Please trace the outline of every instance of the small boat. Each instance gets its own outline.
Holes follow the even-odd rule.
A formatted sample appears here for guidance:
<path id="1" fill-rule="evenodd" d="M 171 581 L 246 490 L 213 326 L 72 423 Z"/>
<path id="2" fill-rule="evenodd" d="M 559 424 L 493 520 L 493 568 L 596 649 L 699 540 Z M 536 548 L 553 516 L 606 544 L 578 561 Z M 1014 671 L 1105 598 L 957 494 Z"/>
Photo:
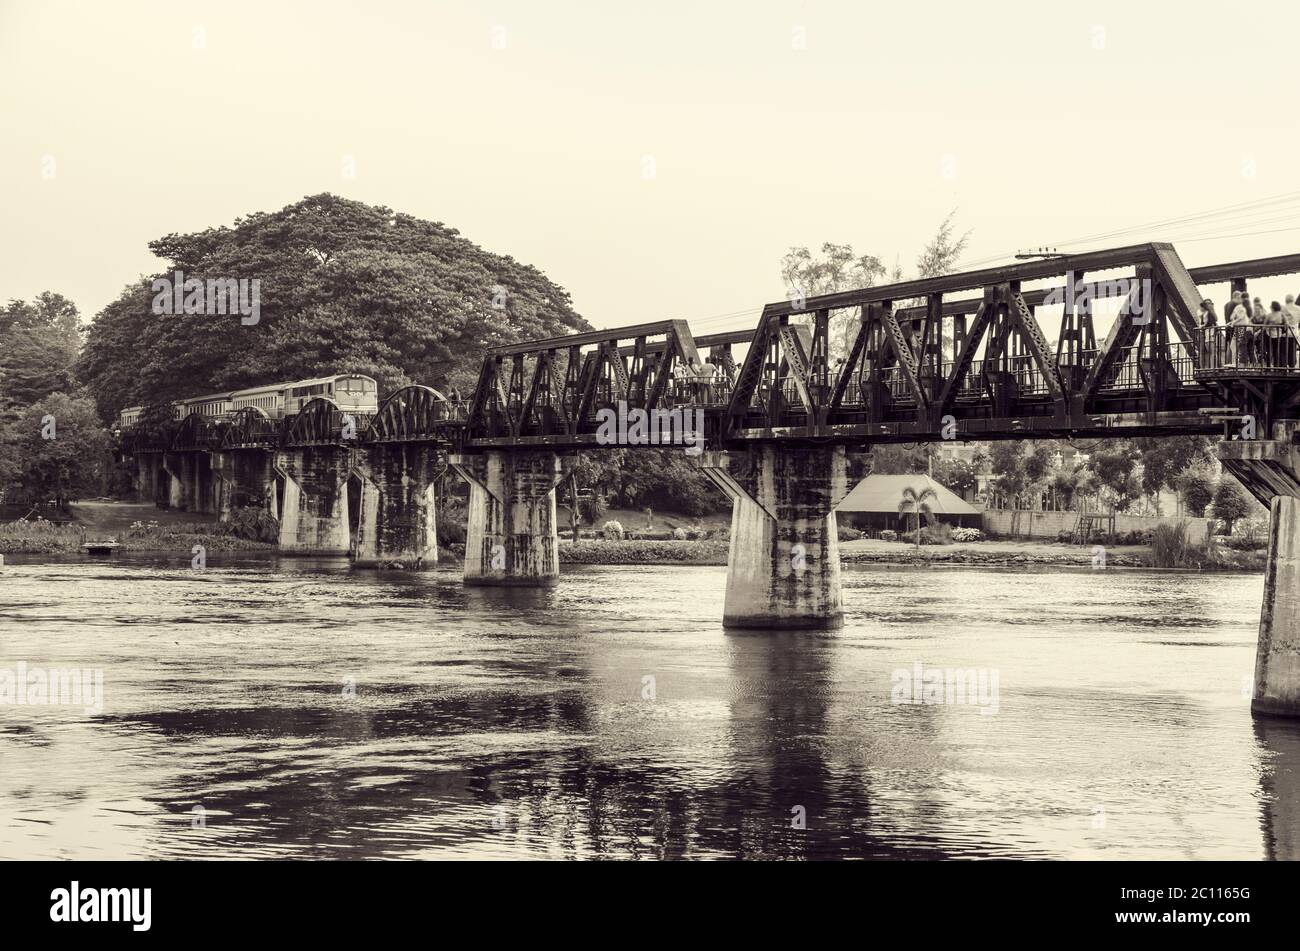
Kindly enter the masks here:
<path id="1" fill-rule="evenodd" d="M 119 543 L 114 539 L 100 540 L 87 541 L 83 543 L 82 548 L 85 553 L 89 555 L 103 556 L 112 555 L 119 546 Z"/>

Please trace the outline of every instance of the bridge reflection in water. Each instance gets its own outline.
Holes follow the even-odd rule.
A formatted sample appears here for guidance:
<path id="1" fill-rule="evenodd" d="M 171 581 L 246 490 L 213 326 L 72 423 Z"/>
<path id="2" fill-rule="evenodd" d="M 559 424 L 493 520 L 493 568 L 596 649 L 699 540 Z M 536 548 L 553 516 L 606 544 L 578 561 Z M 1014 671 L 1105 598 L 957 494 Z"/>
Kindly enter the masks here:
<path id="1" fill-rule="evenodd" d="M 130 557 L 111 564 L 20 559 L 6 564 L 7 650 L 27 658 L 71 656 L 105 671 L 106 710 L 97 718 L 74 710 L 11 708 L 0 730 L 0 857 L 649 857 L 888 858 L 979 857 L 1295 858 L 1300 835 L 1300 726 L 1246 716 L 1254 631 L 1244 618 L 1261 595 L 1258 577 L 1130 572 L 861 569 L 846 571 L 847 623 L 838 634 L 721 632 L 721 568 L 582 568 L 558 588 L 501 592 L 460 586 L 450 571 L 399 573 L 349 569 L 345 561 L 211 557 L 207 573 L 190 572 L 187 559 Z M 894 703 L 892 673 L 920 661 L 928 667 L 991 668 L 1000 672 L 997 715 L 967 705 Z"/>

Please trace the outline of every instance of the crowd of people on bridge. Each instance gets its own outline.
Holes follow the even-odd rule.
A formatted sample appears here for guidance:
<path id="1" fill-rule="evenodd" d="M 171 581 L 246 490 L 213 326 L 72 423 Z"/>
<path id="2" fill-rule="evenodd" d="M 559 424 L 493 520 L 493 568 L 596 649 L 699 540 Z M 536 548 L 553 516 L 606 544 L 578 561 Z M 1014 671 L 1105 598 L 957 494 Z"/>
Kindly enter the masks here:
<path id="1" fill-rule="evenodd" d="M 695 358 L 688 361 L 679 361 L 673 369 L 671 393 L 676 401 L 687 403 L 702 403 L 706 404 L 724 402 L 729 396 L 733 381 L 727 369 L 723 366 L 707 361 L 702 364 Z"/>
<path id="2" fill-rule="evenodd" d="M 1300 307 L 1294 295 L 1286 295 L 1285 302 L 1273 301 L 1266 310 L 1259 297 L 1251 298 L 1242 291 L 1234 291 L 1226 308 L 1224 323 L 1220 325 L 1214 302 L 1207 298 L 1201 302 L 1198 322 L 1206 364 L 1212 366 L 1297 368 L 1297 357 L 1300 353 Z"/>

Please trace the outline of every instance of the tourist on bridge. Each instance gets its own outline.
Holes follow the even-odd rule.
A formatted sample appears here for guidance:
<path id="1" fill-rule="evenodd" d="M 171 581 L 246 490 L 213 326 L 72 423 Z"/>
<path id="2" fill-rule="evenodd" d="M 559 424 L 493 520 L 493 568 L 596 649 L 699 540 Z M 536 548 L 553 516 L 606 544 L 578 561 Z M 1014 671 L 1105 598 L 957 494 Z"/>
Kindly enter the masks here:
<path id="1" fill-rule="evenodd" d="M 1249 309 L 1241 291 L 1234 291 L 1229 306 L 1228 330 L 1229 336 L 1229 358 L 1231 365 L 1241 365 L 1249 362 L 1250 338 L 1250 316 Z"/>
<path id="2" fill-rule="evenodd" d="M 1213 301 L 1206 297 L 1200 304 L 1197 322 L 1201 341 L 1202 365 L 1211 365 L 1222 362 L 1222 358 L 1215 360 L 1215 350 L 1218 341 L 1215 330 L 1218 320 Z"/>
<path id="3" fill-rule="evenodd" d="M 674 394 L 677 399 L 684 400 L 688 397 L 692 372 L 691 368 L 684 360 L 676 364 L 673 370 Z"/>
<path id="4" fill-rule="evenodd" d="M 1271 366 L 1283 366 L 1289 362 L 1283 340 L 1284 336 L 1288 336 L 1285 318 L 1281 303 L 1277 301 L 1272 301 L 1269 310 L 1265 316 L 1265 336 L 1261 338 L 1261 342 L 1266 347 L 1267 361 Z"/>

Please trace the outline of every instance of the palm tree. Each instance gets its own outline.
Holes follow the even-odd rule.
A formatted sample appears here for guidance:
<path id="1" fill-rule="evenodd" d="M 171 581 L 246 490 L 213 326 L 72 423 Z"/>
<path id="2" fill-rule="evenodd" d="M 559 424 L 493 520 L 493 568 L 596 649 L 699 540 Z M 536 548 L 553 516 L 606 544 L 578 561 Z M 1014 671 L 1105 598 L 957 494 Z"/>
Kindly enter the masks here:
<path id="1" fill-rule="evenodd" d="M 933 499 L 937 501 L 937 494 L 931 486 L 925 486 L 918 491 L 911 487 L 904 487 L 898 507 L 899 515 L 910 514 L 914 520 L 915 540 L 916 546 L 920 548 L 921 517 L 932 517 L 932 510 L 927 500 Z"/>

